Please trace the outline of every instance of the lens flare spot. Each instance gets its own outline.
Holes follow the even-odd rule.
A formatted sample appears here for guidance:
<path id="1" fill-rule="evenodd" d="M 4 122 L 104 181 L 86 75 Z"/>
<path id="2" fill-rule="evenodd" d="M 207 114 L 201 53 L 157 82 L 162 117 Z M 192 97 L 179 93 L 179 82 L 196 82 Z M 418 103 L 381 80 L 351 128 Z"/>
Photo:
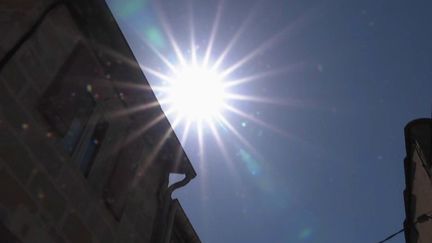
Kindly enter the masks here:
<path id="1" fill-rule="evenodd" d="M 246 166 L 251 174 L 254 175 L 254 176 L 259 174 L 261 170 L 258 161 L 254 158 L 253 158 L 251 154 L 242 149 L 240 149 L 238 153 L 238 155 Z"/>
<path id="2" fill-rule="evenodd" d="M 153 26 L 149 27 L 148 27 L 145 32 L 146 40 L 153 46 L 157 48 L 164 48 L 166 44 L 162 34 L 160 30 L 157 28 Z"/>
<path id="3" fill-rule="evenodd" d="M 113 0 L 109 1 L 113 7 L 114 10 L 122 17 L 129 17 L 133 15 L 137 14 L 147 5 L 148 1 L 146 0 L 132 0 L 126 1 L 116 0 Z"/>
<path id="4" fill-rule="evenodd" d="M 310 228 L 306 228 L 302 230 L 301 230 L 299 234 L 299 239 L 304 240 L 304 239 L 308 239 L 312 234 L 312 230 Z"/>

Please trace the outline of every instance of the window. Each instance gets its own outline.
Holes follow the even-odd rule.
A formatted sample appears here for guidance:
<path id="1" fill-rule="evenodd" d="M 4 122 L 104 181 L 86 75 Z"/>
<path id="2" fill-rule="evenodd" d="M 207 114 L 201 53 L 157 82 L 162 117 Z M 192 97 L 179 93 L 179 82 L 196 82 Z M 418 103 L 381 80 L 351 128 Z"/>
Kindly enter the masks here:
<path id="1" fill-rule="evenodd" d="M 90 139 L 87 143 L 85 147 L 85 151 L 83 156 L 79 163 L 80 168 L 85 177 L 87 177 L 89 173 L 97 154 L 99 150 L 108 128 L 108 123 L 106 122 L 100 122 L 95 126 L 94 130 Z"/>
<path id="2" fill-rule="evenodd" d="M 108 128 L 108 123 L 104 121 L 99 121 L 104 111 L 99 111 L 98 104 L 95 98 L 94 92 L 102 86 L 98 81 L 103 73 L 101 67 L 89 49 L 82 44 L 78 44 L 72 53 L 61 67 L 53 81 L 48 87 L 38 102 L 37 109 L 55 134 L 59 139 L 59 143 L 63 146 L 65 150 L 79 167 L 85 177 L 89 175 L 91 168 L 98 153 Z"/>
<path id="3" fill-rule="evenodd" d="M 68 153 L 72 155 L 77 145 L 83 131 L 85 125 L 84 121 L 78 118 L 74 118 L 72 121 L 70 126 L 65 136 L 62 140 L 63 145 L 65 149 Z"/>
<path id="4" fill-rule="evenodd" d="M 51 127 L 57 134 L 59 136 L 63 138 L 62 141 L 66 150 L 71 154 L 74 150 L 87 121 L 91 114 L 94 107 L 94 102 L 90 94 L 86 93 L 85 89 L 81 89 L 72 83 L 61 82 L 60 85 L 56 84 L 49 87 L 47 91 L 39 102 L 38 109 Z"/>
<path id="5" fill-rule="evenodd" d="M 58 136 L 62 138 L 62 142 L 66 151 L 70 154 L 74 152 L 88 120 L 93 111 L 95 105 L 95 101 L 88 89 L 89 78 L 94 78 L 94 75 L 90 74 L 80 67 L 84 64 L 77 63 L 82 58 L 89 55 L 83 47 L 79 46 L 62 66 L 54 80 L 46 90 L 40 99 L 37 108 L 49 125 Z"/>

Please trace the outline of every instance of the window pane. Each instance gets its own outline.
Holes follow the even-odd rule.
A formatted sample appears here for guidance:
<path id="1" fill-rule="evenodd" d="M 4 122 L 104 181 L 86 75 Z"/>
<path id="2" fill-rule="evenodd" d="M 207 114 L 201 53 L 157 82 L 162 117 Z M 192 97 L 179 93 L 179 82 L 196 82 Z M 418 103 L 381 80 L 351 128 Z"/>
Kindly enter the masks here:
<path id="1" fill-rule="evenodd" d="M 80 162 L 80 168 L 84 175 L 87 177 L 89 173 L 97 154 L 99 150 L 108 128 L 108 123 L 106 122 L 101 122 L 103 123 L 98 123 L 95 128 L 90 140 L 87 144 L 85 151 L 84 156 Z"/>

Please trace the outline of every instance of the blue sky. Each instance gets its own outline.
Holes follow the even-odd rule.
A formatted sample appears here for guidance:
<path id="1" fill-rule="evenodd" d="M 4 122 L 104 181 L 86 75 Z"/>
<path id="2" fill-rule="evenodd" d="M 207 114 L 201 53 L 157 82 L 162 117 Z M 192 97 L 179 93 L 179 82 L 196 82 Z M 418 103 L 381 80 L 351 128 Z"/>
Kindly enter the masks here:
<path id="1" fill-rule="evenodd" d="M 391 0 L 271 1 L 190 1 L 108 0 L 109 4 L 136 56 L 141 64 L 163 73 L 169 71 L 154 49 L 174 65 L 178 60 L 170 42 L 170 32 L 186 58 L 190 58 L 191 21 L 194 26 L 197 54 L 203 56 L 211 38 L 212 27 L 219 8 L 220 20 L 209 59 L 216 60 L 239 30 L 243 30 L 221 65 L 222 70 L 229 68 L 247 55 L 255 54 L 231 73 L 230 78 L 235 79 L 263 73 L 258 79 L 233 87 L 237 93 L 266 99 L 259 101 L 233 101 L 232 105 L 249 116 L 249 118 L 227 111 L 223 115 L 244 140 L 239 139 L 231 130 L 222 124 L 217 125 L 221 141 L 225 146 L 228 159 L 223 155 L 210 128 L 203 127 L 203 148 L 200 148 L 196 129 L 193 125 L 184 146 L 199 176 L 187 186 L 176 193 L 203 242 L 349 242 L 353 243 L 376 242 L 402 227 L 404 217 L 403 192 L 404 187 L 403 160 L 405 156 L 403 126 L 412 119 L 431 116 L 432 67 L 432 14 L 432 2 L 425 0 L 413 1 Z M 161 80 L 145 72 L 151 84 L 156 86 L 161 84 Z M 176 128 L 177 136 L 183 136 L 184 123 Z M 401 235 L 389 242 L 405 242 Z"/>

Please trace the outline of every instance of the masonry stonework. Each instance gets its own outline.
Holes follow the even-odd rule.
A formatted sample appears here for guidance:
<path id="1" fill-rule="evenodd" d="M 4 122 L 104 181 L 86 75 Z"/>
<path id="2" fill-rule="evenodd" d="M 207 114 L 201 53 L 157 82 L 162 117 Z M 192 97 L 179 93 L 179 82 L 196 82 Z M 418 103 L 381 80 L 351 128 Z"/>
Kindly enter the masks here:
<path id="1" fill-rule="evenodd" d="M 31 243 L 45 242 L 93 243 L 126 242 L 201 242 L 178 200 L 170 198 L 173 191 L 187 184 L 196 174 L 159 105 L 147 110 L 131 112 L 136 106 L 157 101 L 152 91 L 131 90 L 131 84 L 148 85 L 147 81 L 105 2 L 100 0 L 51 1 L 8 0 L 0 2 L 0 28 L 3 37 L 0 41 L 0 241 Z M 185 179 L 168 186 L 170 173 L 185 174 Z M 156 118 L 160 122 L 152 123 Z"/>
<path id="2" fill-rule="evenodd" d="M 405 177 L 406 187 L 404 195 L 406 219 L 404 223 L 405 233 L 405 238 L 407 243 L 432 242 L 432 119 L 424 118 L 411 121 L 405 128 L 405 137 L 406 151 L 407 155 L 404 162 L 405 168 Z"/>

